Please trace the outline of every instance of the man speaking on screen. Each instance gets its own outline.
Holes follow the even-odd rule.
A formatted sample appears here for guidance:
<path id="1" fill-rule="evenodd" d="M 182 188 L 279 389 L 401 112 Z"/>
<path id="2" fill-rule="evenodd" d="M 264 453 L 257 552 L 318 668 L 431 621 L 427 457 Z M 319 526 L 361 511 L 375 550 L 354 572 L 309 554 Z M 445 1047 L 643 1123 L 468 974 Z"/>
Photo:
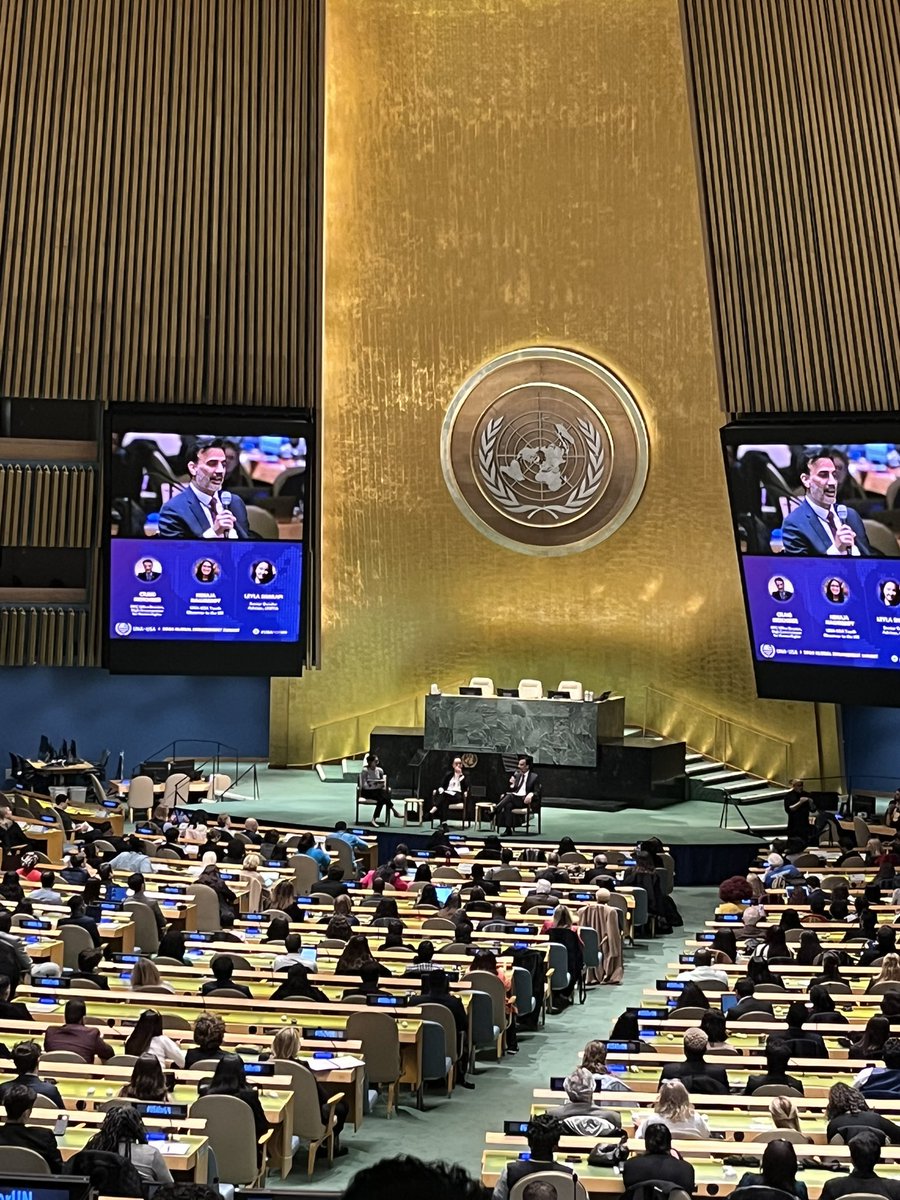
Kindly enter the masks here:
<path id="1" fill-rule="evenodd" d="M 805 473 L 801 472 L 801 481 L 806 491 L 805 499 L 784 519 L 782 530 L 784 553 L 792 555 L 874 557 L 874 553 L 868 541 L 862 521 L 856 512 L 845 505 L 835 503 L 839 486 L 838 469 L 833 458 L 825 451 L 817 451 L 807 459 Z"/>
<path id="2" fill-rule="evenodd" d="M 189 454 L 187 464 L 191 479 L 187 487 L 164 504 L 160 510 L 158 527 L 159 537 L 186 539 L 252 539 L 246 508 L 242 500 L 222 488 L 227 470 L 224 440 L 208 439 L 194 444 Z"/>

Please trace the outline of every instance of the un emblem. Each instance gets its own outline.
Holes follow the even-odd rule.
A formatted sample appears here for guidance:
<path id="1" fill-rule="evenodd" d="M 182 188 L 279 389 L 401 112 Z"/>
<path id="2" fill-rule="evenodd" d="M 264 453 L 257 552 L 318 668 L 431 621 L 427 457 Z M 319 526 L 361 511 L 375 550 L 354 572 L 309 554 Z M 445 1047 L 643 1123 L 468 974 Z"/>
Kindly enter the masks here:
<path id="1" fill-rule="evenodd" d="M 467 519 L 490 538 L 519 552 L 537 555 L 564 555 L 587 549 L 610 535 L 627 519 L 641 496 L 648 468 L 646 428 L 634 398 L 622 382 L 599 363 L 575 352 L 534 347 L 497 357 L 466 381 L 456 394 L 443 424 L 441 447 L 442 467 L 449 491 Z"/>

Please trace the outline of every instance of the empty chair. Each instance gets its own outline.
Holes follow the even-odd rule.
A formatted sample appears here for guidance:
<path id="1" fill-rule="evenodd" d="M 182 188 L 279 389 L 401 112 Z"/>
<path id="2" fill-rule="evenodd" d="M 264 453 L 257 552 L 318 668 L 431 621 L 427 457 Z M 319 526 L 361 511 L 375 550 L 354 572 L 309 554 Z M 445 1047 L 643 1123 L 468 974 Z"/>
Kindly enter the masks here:
<path id="1" fill-rule="evenodd" d="M 191 1117 L 203 1118 L 207 1121 L 206 1134 L 216 1158 L 219 1182 L 232 1185 L 253 1185 L 265 1177 L 265 1155 L 260 1168 L 257 1159 L 257 1139 L 252 1109 L 241 1098 L 225 1095 L 207 1095 L 191 1103 L 189 1112 Z M 260 1146 L 267 1142 L 272 1134 L 269 1130 L 260 1141 Z"/>
<path id="2" fill-rule="evenodd" d="M 127 797 L 129 819 L 133 821 L 137 819 L 135 814 L 142 815 L 151 811 L 154 806 L 154 783 L 151 777 L 146 775 L 138 775 L 131 779 Z"/>
<path id="3" fill-rule="evenodd" d="M 481 688 L 482 696 L 491 696 L 495 695 L 495 688 L 493 679 L 489 677 L 483 677 L 475 676 L 470 679 L 469 686 Z"/>
<path id="4" fill-rule="evenodd" d="M 131 1054 L 117 1054 L 108 1059 L 104 1065 L 111 1067 L 117 1066 L 126 1067 L 133 1067 L 138 1060 L 138 1056 Z"/>
<path id="5" fill-rule="evenodd" d="M 492 1007 L 492 1022 L 498 1031 L 495 1035 L 495 1042 L 498 1059 L 502 1055 L 507 1022 L 506 995 L 505 987 L 499 977 L 490 972 L 475 970 L 468 972 L 462 977 L 464 981 L 470 983 L 473 992 L 477 990 L 487 994 L 491 997 Z"/>
<path id="6" fill-rule="evenodd" d="M 277 542 L 280 536 L 279 527 L 276 519 L 272 513 L 256 505 L 246 505 L 248 522 L 251 532 L 257 535 L 263 540 Z"/>
<path id="7" fill-rule="evenodd" d="M 900 557 L 900 549 L 895 535 L 892 530 L 878 521 L 871 519 L 864 519 L 863 523 L 867 537 L 873 549 L 888 557 Z"/>
<path id="8" fill-rule="evenodd" d="M 531 679 L 521 679 L 518 684 L 519 698 L 526 700 L 539 700 L 543 698 L 543 686 L 541 680 Z"/>
<path id="9" fill-rule="evenodd" d="M 560 863 L 587 864 L 590 860 L 587 856 L 578 851 L 569 851 L 559 855 Z"/>
<path id="10" fill-rule="evenodd" d="M 455 1021 L 452 1014 L 443 1004 L 424 1003 L 420 1005 L 423 1020 L 433 1022 L 441 1026 L 444 1036 L 444 1054 L 450 1061 L 447 1077 L 448 1085 L 448 1096 L 452 1091 L 454 1079 L 460 1052 L 460 1041 L 457 1033 Z"/>
<path id="11" fill-rule="evenodd" d="M 438 1022 L 422 1019 L 422 1059 L 420 1085 L 417 1091 L 417 1107 L 424 1111 L 424 1086 L 426 1082 L 442 1079 L 446 1084 L 448 1098 L 452 1093 L 453 1059 L 446 1052 L 446 1041 L 443 1027 Z"/>
<path id="12" fill-rule="evenodd" d="M 362 1042 L 367 1077 L 370 1084 L 387 1087 L 387 1101 L 388 1117 L 392 1116 L 396 1101 L 397 1088 L 402 1071 L 398 1030 L 395 1020 L 386 1013 L 370 1012 L 351 1013 L 346 1024 L 346 1032 L 348 1040 L 358 1040 Z"/>
<path id="13" fill-rule="evenodd" d="M 222 773 L 215 773 L 209 776 L 206 799 L 207 803 L 212 803 L 222 799 L 224 794 L 232 785 L 232 780 L 229 775 Z"/>
<path id="14" fill-rule="evenodd" d="M 43 1052 L 41 1055 L 41 1062 L 67 1062 L 76 1063 L 84 1065 L 85 1061 L 83 1057 L 73 1051 L 61 1050 Z M 103 1025 L 106 1023 L 104 1018 Z"/>
<path id="15" fill-rule="evenodd" d="M 317 863 L 308 854 L 300 854 L 290 859 L 288 866 L 294 869 L 294 887 L 297 895 L 308 896 L 311 890 L 319 880 L 319 871 Z"/>
<path id="16" fill-rule="evenodd" d="M 583 687 L 581 682 L 572 680 L 561 680 L 558 686 L 558 691 L 567 691 L 573 701 L 582 701 L 584 697 Z"/>
<path id="17" fill-rule="evenodd" d="M 189 795 L 190 776 L 181 772 L 173 772 L 165 780 L 162 802 L 163 807 L 169 810 L 175 807 L 183 807 L 189 802 Z"/>

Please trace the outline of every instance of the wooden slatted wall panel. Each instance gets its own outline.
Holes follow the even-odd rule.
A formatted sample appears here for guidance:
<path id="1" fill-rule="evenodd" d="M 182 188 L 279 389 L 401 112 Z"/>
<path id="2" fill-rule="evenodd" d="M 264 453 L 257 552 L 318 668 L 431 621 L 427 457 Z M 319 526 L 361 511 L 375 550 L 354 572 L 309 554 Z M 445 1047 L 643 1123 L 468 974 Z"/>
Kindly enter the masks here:
<path id="1" fill-rule="evenodd" d="M 97 544 L 97 470 L 89 466 L 17 464 L 0 462 L 0 546 L 16 546 L 82 548 L 87 549 Z"/>
<path id="2" fill-rule="evenodd" d="M 91 615 L 84 609 L 44 606 L 1 606 L 0 611 L 0 662 L 5 666 L 88 666 L 96 663 L 96 649 L 93 644 Z"/>
<path id="3" fill-rule="evenodd" d="M 318 395 L 321 261 L 322 0 L 6 0 L 0 7 L 0 395 L 315 406 Z"/>
<path id="4" fill-rule="evenodd" d="M 703 0 L 681 0 L 689 91 L 694 111 L 700 187 L 706 225 L 712 306 L 724 407 L 733 412 L 883 410 L 897 407 L 900 356 L 900 6 L 880 0 L 730 0 L 720 5 Z"/>

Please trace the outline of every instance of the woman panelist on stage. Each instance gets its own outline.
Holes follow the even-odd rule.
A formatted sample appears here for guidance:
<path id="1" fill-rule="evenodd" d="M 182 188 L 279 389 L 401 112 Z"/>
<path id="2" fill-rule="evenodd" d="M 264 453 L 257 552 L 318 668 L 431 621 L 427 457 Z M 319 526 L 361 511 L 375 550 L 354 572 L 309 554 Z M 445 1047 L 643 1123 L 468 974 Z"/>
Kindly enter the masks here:
<path id="1" fill-rule="evenodd" d="M 464 818 L 468 814 L 469 792 L 469 782 L 467 777 L 463 772 L 462 759 L 457 756 L 452 759 L 451 770 L 445 774 L 439 786 L 432 794 L 432 806 L 427 815 L 431 818 L 436 818 L 443 823 L 447 818 L 450 805 L 462 801 Z"/>

